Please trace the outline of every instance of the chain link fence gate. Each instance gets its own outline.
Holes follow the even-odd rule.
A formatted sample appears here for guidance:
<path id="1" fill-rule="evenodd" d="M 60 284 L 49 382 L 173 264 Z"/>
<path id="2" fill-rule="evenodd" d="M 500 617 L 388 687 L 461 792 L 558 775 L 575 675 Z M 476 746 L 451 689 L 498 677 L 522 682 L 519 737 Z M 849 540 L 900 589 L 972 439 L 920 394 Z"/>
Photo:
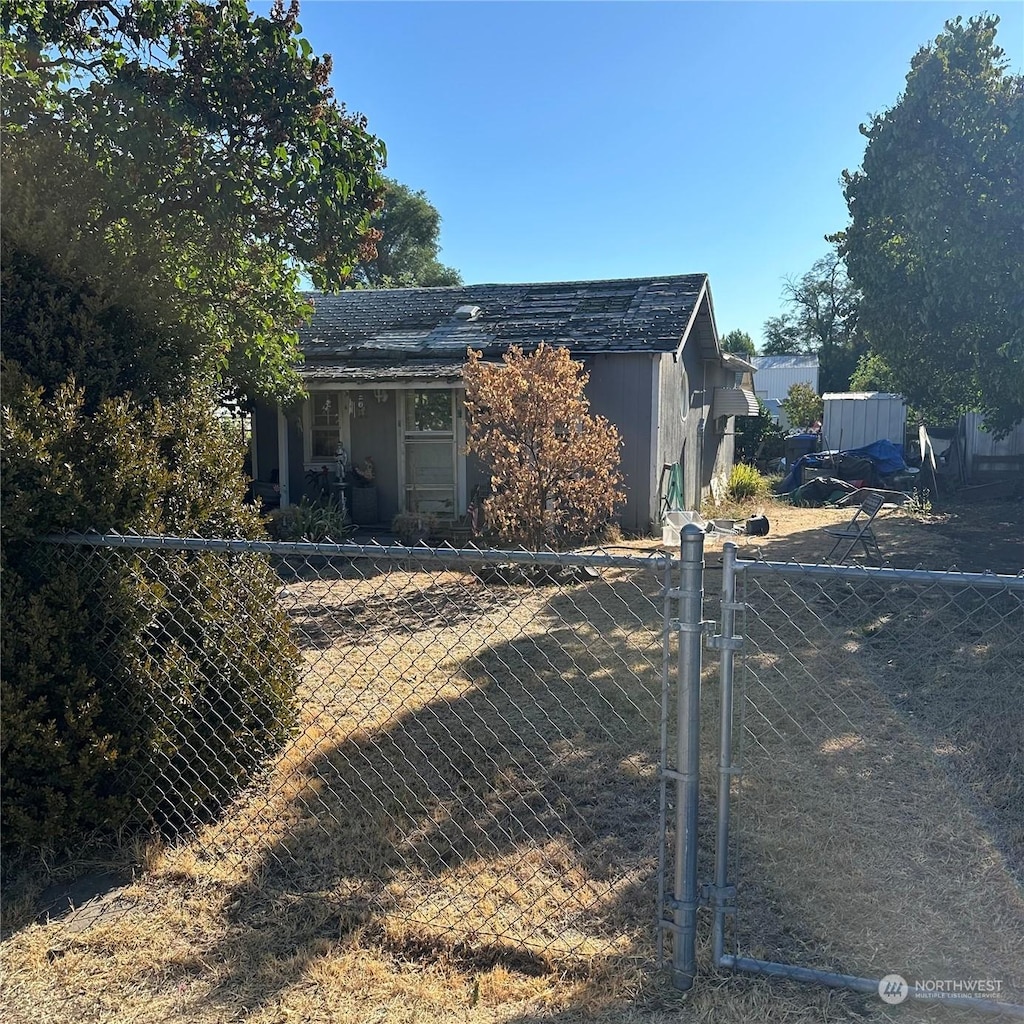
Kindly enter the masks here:
<path id="1" fill-rule="evenodd" d="M 674 586 L 679 560 L 665 555 L 540 553 L 153 537 L 83 535 L 49 539 L 43 550 L 51 579 L 72 564 L 104 598 L 102 625 L 78 652 L 90 671 L 125 680 L 125 718 L 142 724 L 151 744 L 120 770 L 132 773 L 137 827 L 163 833 L 162 872 L 201 872 L 248 889 L 255 925 L 320 918 L 339 907 L 390 928 L 415 927 L 417 936 L 497 945 L 547 957 L 618 956 L 661 964 L 670 934 L 676 985 L 688 987 L 695 977 L 697 745 L 702 598 L 698 564 Z M 295 699 L 276 705 L 264 682 L 295 662 Z M 267 593 L 274 609 L 270 619 L 253 614 L 252 595 Z M 225 646 L 244 664 L 225 663 Z"/>
<path id="2" fill-rule="evenodd" d="M 721 634 L 711 642 L 720 650 L 717 812 L 714 877 L 705 894 L 713 910 L 712 959 L 720 967 L 853 990 L 895 1005 L 909 998 L 1024 1019 L 1024 737 L 1024 577 L 741 561 L 731 543 L 722 557 Z"/>

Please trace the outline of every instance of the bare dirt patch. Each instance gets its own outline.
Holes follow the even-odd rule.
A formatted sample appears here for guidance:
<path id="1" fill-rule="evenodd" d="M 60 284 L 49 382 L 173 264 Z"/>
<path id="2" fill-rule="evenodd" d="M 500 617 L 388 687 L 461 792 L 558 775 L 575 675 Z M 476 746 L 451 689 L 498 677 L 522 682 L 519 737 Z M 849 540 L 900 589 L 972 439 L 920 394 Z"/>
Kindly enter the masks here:
<path id="1" fill-rule="evenodd" d="M 1024 570 L 1024 500 L 971 501 L 961 500 L 935 504 L 928 512 L 886 507 L 875 520 L 875 533 L 886 564 L 899 568 L 956 569 L 966 572 L 992 572 L 1012 576 Z M 849 522 L 854 509 L 802 508 L 773 500 L 730 508 L 729 513 L 739 519 L 755 510 L 765 512 L 772 526 L 768 537 L 739 539 L 741 557 L 814 563 L 823 560 L 832 543 L 822 531 L 824 527 Z M 709 534 L 708 550 L 719 550 L 724 540 Z"/>

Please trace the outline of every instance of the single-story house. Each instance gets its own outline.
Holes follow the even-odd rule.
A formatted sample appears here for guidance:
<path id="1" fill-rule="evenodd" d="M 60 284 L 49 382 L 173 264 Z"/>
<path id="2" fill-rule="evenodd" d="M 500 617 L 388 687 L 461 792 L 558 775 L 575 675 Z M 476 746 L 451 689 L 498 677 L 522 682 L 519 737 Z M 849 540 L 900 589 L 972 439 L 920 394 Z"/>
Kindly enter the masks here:
<path id="1" fill-rule="evenodd" d="M 623 529 L 647 534 L 660 520 L 666 478 L 681 479 L 682 506 L 694 509 L 716 481 L 722 483 L 732 467 L 734 416 L 758 413 L 751 383 L 752 364 L 721 351 L 706 274 L 601 281 L 348 291 L 335 295 L 316 295 L 312 323 L 300 333 L 308 398 L 291 408 L 256 407 L 251 471 L 257 480 L 277 482 L 283 506 L 299 502 L 310 481 L 337 479 L 339 453 L 352 468 L 373 460 L 374 494 L 361 487 L 349 494 L 355 522 L 384 526 L 400 511 L 463 516 L 475 492 L 490 485 L 486 468 L 466 453 L 462 369 L 470 346 L 495 362 L 514 344 L 529 352 L 542 342 L 564 347 L 587 367 L 590 408 L 616 425 L 623 438 L 622 465 L 628 499 L 620 517 Z"/>

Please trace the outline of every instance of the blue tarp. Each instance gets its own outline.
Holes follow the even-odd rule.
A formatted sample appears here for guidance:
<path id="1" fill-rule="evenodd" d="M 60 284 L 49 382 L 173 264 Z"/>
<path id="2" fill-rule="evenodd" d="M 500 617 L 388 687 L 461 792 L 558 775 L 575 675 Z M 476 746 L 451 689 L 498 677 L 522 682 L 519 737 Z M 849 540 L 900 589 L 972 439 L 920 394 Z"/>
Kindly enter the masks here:
<path id="1" fill-rule="evenodd" d="M 875 464 L 876 472 L 881 476 L 888 476 L 906 469 L 903 445 L 894 443 L 887 439 L 883 439 L 861 448 L 849 450 L 843 454 L 861 457 L 867 457 Z"/>
<path id="2" fill-rule="evenodd" d="M 886 439 L 881 439 L 861 448 L 838 451 L 817 452 L 806 455 L 795 462 L 778 488 L 776 493 L 790 493 L 803 483 L 803 466 L 830 466 L 835 458 L 839 455 L 870 459 L 878 476 L 889 476 L 907 468 L 903 455 L 903 447 Z"/>

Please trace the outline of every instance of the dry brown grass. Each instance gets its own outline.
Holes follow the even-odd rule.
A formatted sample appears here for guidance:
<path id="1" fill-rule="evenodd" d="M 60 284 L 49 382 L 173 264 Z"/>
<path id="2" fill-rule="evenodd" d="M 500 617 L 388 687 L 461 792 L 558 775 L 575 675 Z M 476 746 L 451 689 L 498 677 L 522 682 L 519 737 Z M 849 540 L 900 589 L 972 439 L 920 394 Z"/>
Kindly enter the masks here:
<path id="1" fill-rule="evenodd" d="M 67 1022 L 219 1021 L 556 1022 L 785 1021 L 960 1019 L 959 1014 L 909 1007 L 890 1011 L 854 995 L 724 974 L 710 968 L 705 935 L 700 948 L 702 978 L 694 993 L 683 997 L 652 973 L 660 614 L 630 573 L 605 573 L 599 583 L 562 588 L 486 587 L 462 573 L 428 574 L 411 569 L 374 576 L 290 580 L 286 596 L 305 635 L 304 730 L 263 783 L 187 844 L 147 849 L 143 871 L 91 920 L 80 915 L 23 926 L 3 943 L 2 1020 Z M 749 624 L 755 644 L 748 687 L 764 720 L 750 727 L 738 823 L 744 896 L 738 927 L 747 952 L 854 972 L 887 969 L 1000 978 L 1024 994 L 1024 906 L 1005 859 L 1021 820 L 1015 678 L 966 644 L 939 662 L 927 658 L 952 620 L 939 608 L 914 644 L 873 644 L 872 636 L 904 637 L 889 604 L 870 602 L 879 630 L 862 614 L 847 636 L 825 606 L 779 649 L 766 640 L 781 616 L 809 599 L 800 592 Z M 771 557 L 805 556 L 821 523 L 849 517 L 829 510 L 772 511 Z M 714 665 L 708 664 L 704 726 L 707 812 L 714 785 Z M 985 686 L 940 687 L 959 659 Z M 933 541 L 925 525 L 892 520 L 922 547 Z M 707 874 L 712 821 L 705 812 L 702 869 Z M 893 650 L 920 652 L 894 669 Z"/>
<path id="2" fill-rule="evenodd" d="M 755 609 L 747 628 L 755 649 L 748 662 L 743 786 L 738 827 L 749 864 L 743 874 L 759 892 L 759 901 L 779 907 L 773 929 L 763 919 L 740 931 L 762 946 L 754 954 L 775 958 L 792 921 L 805 922 L 798 958 L 844 972 L 874 975 L 894 969 L 916 978 L 996 977 L 1011 991 L 1024 992 L 1024 901 L 1012 873 L 1024 869 L 1024 849 L 1019 845 L 1021 736 L 1024 685 L 1018 668 L 1024 659 L 1024 609 L 1019 598 L 980 604 L 971 595 L 862 587 L 841 598 L 854 607 L 835 610 L 835 585 L 796 579 L 787 587 L 759 577 L 747 596 Z M 877 622 L 893 613 L 902 617 L 907 632 Z M 972 633 L 985 636 L 987 651 L 978 650 Z"/>

